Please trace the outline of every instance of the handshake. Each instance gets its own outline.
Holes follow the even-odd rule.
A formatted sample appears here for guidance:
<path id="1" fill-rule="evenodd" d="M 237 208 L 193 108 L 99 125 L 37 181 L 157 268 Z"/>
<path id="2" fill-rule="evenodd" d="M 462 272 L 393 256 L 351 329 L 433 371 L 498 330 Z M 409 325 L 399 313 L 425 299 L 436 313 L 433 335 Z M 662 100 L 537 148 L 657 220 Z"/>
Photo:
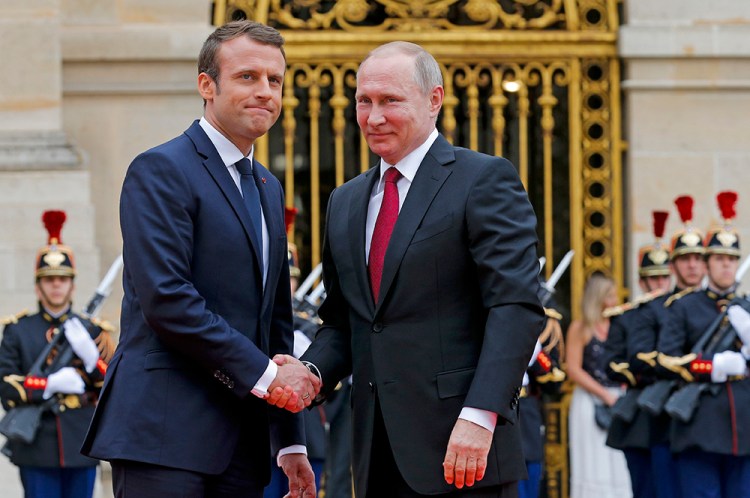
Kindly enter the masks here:
<path id="1" fill-rule="evenodd" d="M 322 385 L 321 379 L 299 360 L 292 356 L 279 354 L 272 358 L 278 367 L 277 375 L 268 388 L 268 393 L 265 398 L 268 403 L 279 408 L 285 409 L 293 413 L 299 412 L 310 405 L 319 392 Z"/>

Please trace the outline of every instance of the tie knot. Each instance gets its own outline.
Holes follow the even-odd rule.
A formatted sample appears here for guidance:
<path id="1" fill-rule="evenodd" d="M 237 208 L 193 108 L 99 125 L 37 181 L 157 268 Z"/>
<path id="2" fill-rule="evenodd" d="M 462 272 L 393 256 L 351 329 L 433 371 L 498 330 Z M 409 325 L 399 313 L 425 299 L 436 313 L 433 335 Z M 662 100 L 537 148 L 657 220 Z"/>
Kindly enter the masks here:
<path id="1" fill-rule="evenodd" d="M 402 176 L 399 170 L 394 167 L 390 167 L 385 171 L 384 176 L 384 181 L 387 183 L 394 183 L 398 181 Z"/>
<path id="2" fill-rule="evenodd" d="M 252 175 L 252 164 L 248 158 L 245 157 L 235 163 L 236 168 L 241 175 Z"/>

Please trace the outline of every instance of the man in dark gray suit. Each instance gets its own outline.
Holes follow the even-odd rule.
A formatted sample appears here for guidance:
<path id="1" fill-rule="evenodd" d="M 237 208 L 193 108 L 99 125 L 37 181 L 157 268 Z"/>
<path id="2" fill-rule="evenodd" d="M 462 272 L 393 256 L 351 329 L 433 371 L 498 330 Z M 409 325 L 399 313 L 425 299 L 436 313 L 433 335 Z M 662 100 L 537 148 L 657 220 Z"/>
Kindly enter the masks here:
<path id="1" fill-rule="evenodd" d="M 315 495 L 314 475 L 304 454 L 304 435 L 301 416 L 267 406 L 267 391 L 277 387 L 286 393 L 278 403 L 294 412 L 303 409 L 320 385 L 302 364 L 287 355 L 285 365 L 276 365 L 270 357 L 292 353 L 292 312 L 281 184 L 253 156 L 254 141 L 267 132 L 279 116 L 285 65 L 282 36 L 274 29 L 252 22 L 234 22 L 218 28 L 205 42 L 199 58 L 198 89 L 205 103 L 203 119 L 194 122 L 181 136 L 141 154 L 130 165 L 123 186 L 120 211 L 125 266 L 120 342 L 106 377 L 100 401 L 83 448 L 85 454 L 112 462 L 115 496 L 127 498 L 204 497 L 260 498 L 270 476 L 269 455 L 272 450 L 289 479 L 292 497 Z"/>
<path id="2" fill-rule="evenodd" d="M 519 392 L 522 378 L 545 318 L 538 297 L 535 215 L 514 167 L 506 160 L 451 146 L 434 128 L 444 97 L 440 67 L 432 56 L 414 43 L 394 42 L 375 49 L 361 64 L 357 77 L 357 120 L 371 150 L 382 159 L 375 167 L 333 191 L 328 208 L 323 260 L 327 297 L 319 312 L 324 323 L 303 358 L 323 379 L 322 397 L 353 372 L 353 469 L 357 498 L 437 496 L 516 496 L 517 480 L 526 476 L 517 421 Z"/>

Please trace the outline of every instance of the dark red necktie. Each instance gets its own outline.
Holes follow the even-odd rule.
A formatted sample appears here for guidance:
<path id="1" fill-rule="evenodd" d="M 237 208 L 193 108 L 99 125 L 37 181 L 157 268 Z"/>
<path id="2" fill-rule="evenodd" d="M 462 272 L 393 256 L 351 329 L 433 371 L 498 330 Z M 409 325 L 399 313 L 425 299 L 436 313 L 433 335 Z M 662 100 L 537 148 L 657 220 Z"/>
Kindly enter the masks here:
<path id="1" fill-rule="evenodd" d="M 378 300 L 385 255 L 391 235 L 399 213 L 399 200 L 398 189 L 396 184 L 402 175 L 395 167 L 390 167 L 384 174 L 385 187 L 381 206 L 376 221 L 371 241 L 368 266 L 371 288 L 375 304 Z"/>

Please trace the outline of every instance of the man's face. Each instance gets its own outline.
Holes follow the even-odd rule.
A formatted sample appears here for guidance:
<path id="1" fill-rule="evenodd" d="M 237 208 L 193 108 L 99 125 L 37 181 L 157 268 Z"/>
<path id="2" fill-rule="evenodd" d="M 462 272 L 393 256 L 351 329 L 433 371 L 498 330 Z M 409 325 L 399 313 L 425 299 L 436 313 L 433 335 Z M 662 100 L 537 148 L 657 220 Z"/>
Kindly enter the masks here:
<path id="1" fill-rule="evenodd" d="M 677 280 L 677 286 L 681 288 L 685 288 L 699 285 L 706 272 L 706 265 L 702 255 L 696 254 L 684 254 L 675 258 L 672 262 L 673 271 Z"/>
<path id="2" fill-rule="evenodd" d="M 35 290 L 38 299 L 44 308 L 55 313 L 65 310 L 70 304 L 74 287 L 73 278 L 64 276 L 49 276 L 39 278 L 37 282 Z"/>
<path id="3" fill-rule="evenodd" d="M 357 77 L 356 104 L 357 120 L 371 150 L 391 165 L 395 164 L 423 143 L 435 127 L 435 120 L 443 103 L 443 87 L 437 86 L 426 95 L 414 80 L 414 59 L 410 56 L 396 53 L 385 56 L 375 56 L 368 59 L 360 66 Z"/>
<path id="4" fill-rule="evenodd" d="M 286 65 L 284 58 L 279 48 L 257 42 L 244 35 L 221 44 L 217 56 L 219 64 L 219 84 L 203 72 L 198 76 L 198 88 L 206 104 L 204 114 L 206 119 L 219 131 L 247 155 L 256 139 L 265 134 L 276 121 L 280 114 L 283 82 Z"/>
<path id="5" fill-rule="evenodd" d="M 650 276 L 641 278 L 641 282 L 643 283 L 642 287 L 645 292 L 651 292 L 659 290 L 669 290 L 671 283 L 671 275 L 660 275 L 658 276 Z"/>
<path id="6" fill-rule="evenodd" d="M 739 258 L 735 256 L 720 254 L 710 254 L 707 260 L 708 276 L 713 286 L 722 291 L 731 288 L 735 283 L 735 277 L 739 264 Z"/>

